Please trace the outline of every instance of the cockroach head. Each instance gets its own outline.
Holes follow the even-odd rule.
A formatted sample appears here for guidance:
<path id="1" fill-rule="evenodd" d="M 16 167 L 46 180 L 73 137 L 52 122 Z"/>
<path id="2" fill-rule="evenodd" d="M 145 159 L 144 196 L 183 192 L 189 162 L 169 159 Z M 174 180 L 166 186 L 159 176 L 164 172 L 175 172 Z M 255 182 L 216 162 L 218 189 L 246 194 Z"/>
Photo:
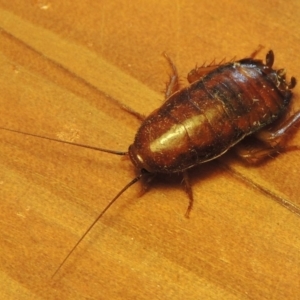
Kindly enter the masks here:
<path id="1" fill-rule="evenodd" d="M 133 144 L 129 146 L 128 154 L 130 159 L 135 167 L 139 170 L 141 170 L 141 172 L 152 173 L 151 169 L 147 164 L 142 157 L 138 152 L 134 144 Z"/>

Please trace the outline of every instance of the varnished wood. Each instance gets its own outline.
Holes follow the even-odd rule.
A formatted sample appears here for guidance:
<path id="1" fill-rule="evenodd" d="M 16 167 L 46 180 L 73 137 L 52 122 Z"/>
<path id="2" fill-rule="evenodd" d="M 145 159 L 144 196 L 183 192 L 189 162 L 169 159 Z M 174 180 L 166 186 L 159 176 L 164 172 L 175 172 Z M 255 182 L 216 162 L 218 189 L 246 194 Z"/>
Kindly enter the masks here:
<path id="1" fill-rule="evenodd" d="M 195 195 L 194 207 L 188 220 L 183 216 L 189 202 L 179 179 L 154 182 L 154 186 L 142 197 L 138 197 L 140 189 L 137 185 L 128 190 L 108 212 L 53 279 L 52 275 L 70 249 L 109 201 L 135 174 L 130 162 L 120 157 L 1 130 L 0 135 L 0 252 L 0 283 L 2 299 L 298 299 L 300 286 L 300 216 L 276 203 L 281 199 L 300 207 L 300 153 L 295 151 L 284 154 L 259 166 L 247 166 L 232 155 L 193 170 L 190 175 Z M 139 121 L 119 106 L 124 105 L 145 115 L 160 105 L 164 97 L 162 91 L 168 75 L 168 67 L 161 53 L 165 51 L 176 63 L 180 75 L 185 76 L 194 66 L 208 60 L 248 56 L 260 44 L 276 53 L 275 68 L 286 67 L 289 76 L 300 78 L 298 63 L 300 6 L 298 2 L 276 2 L 276 8 L 272 1 L 244 1 L 177 3 L 166 1 L 145 4 L 104 1 L 94 2 L 0 1 L 0 76 L 1 86 L 0 101 L 1 113 L 0 126 L 35 134 L 96 146 L 126 151 L 139 125 Z M 294 91 L 295 109 L 300 107 L 300 89 L 297 85 Z M 299 145 L 299 130 L 289 143 Z"/>

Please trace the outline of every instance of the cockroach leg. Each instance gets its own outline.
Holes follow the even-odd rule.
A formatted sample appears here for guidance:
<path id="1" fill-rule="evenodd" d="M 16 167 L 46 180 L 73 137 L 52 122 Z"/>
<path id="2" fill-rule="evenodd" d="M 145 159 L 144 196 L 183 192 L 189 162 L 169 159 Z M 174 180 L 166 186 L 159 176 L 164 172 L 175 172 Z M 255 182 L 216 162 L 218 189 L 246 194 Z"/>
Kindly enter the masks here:
<path id="1" fill-rule="evenodd" d="M 185 215 L 186 218 L 189 218 L 190 212 L 192 210 L 194 201 L 192 188 L 190 182 L 188 171 L 184 171 L 183 174 L 183 181 L 185 186 L 185 190 L 188 195 L 189 199 L 189 204 L 186 212 Z"/>
<path id="2" fill-rule="evenodd" d="M 266 58 L 266 65 L 268 68 L 272 68 L 274 61 L 274 54 L 272 50 L 271 50 L 267 53 Z"/>
<path id="3" fill-rule="evenodd" d="M 262 161 L 267 157 L 272 157 L 277 155 L 280 153 L 279 148 L 267 147 L 263 147 L 259 149 L 251 147 L 249 148 L 250 147 L 245 148 L 240 145 L 238 145 L 240 146 L 235 148 L 235 153 L 241 158 L 247 162 L 251 164 L 256 164 Z"/>
<path id="4" fill-rule="evenodd" d="M 295 77 L 291 77 L 291 81 L 288 86 L 288 89 L 293 89 L 296 85 L 297 82 Z"/>
<path id="5" fill-rule="evenodd" d="M 207 66 L 204 65 L 200 67 L 196 67 L 189 72 L 187 76 L 187 79 L 190 84 L 200 79 L 205 75 L 212 71 L 220 66 L 220 64 L 212 65 L 211 64 Z"/>
<path id="6" fill-rule="evenodd" d="M 165 99 L 167 99 L 173 94 L 180 89 L 177 69 L 175 65 L 170 58 L 166 53 L 163 53 L 163 54 L 167 60 L 172 70 L 172 73 L 166 86 L 165 97 Z"/>
<path id="7" fill-rule="evenodd" d="M 141 189 L 139 194 L 140 198 L 142 196 L 150 190 L 151 186 L 151 184 L 153 180 L 156 175 L 156 173 L 148 173 L 146 176 L 142 177 L 141 182 Z"/>
<path id="8" fill-rule="evenodd" d="M 127 105 L 122 105 L 121 108 L 132 115 L 138 119 L 138 120 L 143 121 L 145 120 L 146 116 L 135 111 L 129 107 L 125 106 Z"/>
<path id="9" fill-rule="evenodd" d="M 187 78 L 188 82 L 191 83 L 192 83 L 201 79 L 202 77 L 211 72 L 215 69 L 227 63 L 228 63 L 224 57 L 219 63 L 216 63 L 215 58 L 211 63 L 207 64 L 204 63 L 201 67 L 197 67 L 197 66 L 188 73 Z M 233 59 L 229 61 L 232 61 Z"/>
<path id="10" fill-rule="evenodd" d="M 258 54 L 264 47 L 263 45 L 259 45 L 258 47 L 250 56 L 251 59 L 254 59 Z"/>
<path id="11" fill-rule="evenodd" d="M 286 146 L 286 140 L 288 137 L 288 133 L 294 129 L 296 125 L 300 125 L 300 111 L 298 111 L 289 118 L 283 121 L 275 130 L 271 130 L 263 129 L 255 134 L 254 133 L 255 138 L 256 138 L 264 143 L 265 147 L 261 147 L 260 149 L 254 149 L 236 148 L 236 151 L 239 156 L 245 160 L 250 163 L 256 163 L 267 157 L 271 157 L 283 152 L 293 151 L 296 150 L 300 150 L 300 146 L 294 145 Z"/>
<path id="12" fill-rule="evenodd" d="M 263 129 L 257 132 L 254 136 L 269 146 L 275 148 L 285 149 L 284 143 L 286 142 L 287 134 L 294 129 L 296 125 L 300 124 L 300 110 L 294 114 L 277 126 L 275 130 L 271 130 Z"/>
<path id="13" fill-rule="evenodd" d="M 218 63 L 214 60 L 209 64 L 208 65 L 204 64 L 200 67 L 196 67 L 189 72 L 187 76 L 187 79 L 190 84 L 202 78 L 203 76 L 224 64 L 233 62 L 235 59 L 235 57 L 227 62 L 224 58 Z M 265 46 L 259 45 L 257 49 L 249 56 L 249 58 L 254 59 L 257 55 L 264 47 Z M 268 54 L 267 59 L 267 66 L 270 67 L 272 66 L 274 59 L 273 51 L 271 54 Z"/>

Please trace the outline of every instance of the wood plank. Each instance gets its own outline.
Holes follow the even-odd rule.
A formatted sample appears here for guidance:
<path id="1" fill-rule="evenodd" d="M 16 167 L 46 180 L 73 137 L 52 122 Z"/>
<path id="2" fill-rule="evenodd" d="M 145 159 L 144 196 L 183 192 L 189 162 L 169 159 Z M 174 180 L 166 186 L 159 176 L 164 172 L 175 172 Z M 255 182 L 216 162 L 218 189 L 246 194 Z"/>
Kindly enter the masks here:
<path id="1" fill-rule="evenodd" d="M 183 218 L 188 202 L 178 178 L 159 178 L 148 193 L 139 198 L 139 184 L 126 191 L 86 238 L 55 277 L 51 277 L 68 252 L 103 208 L 136 173 L 130 162 L 117 156 L 12 132 L 0 130 L 0 243 L 1 255 L 0 262 L 1 294 L 12 299 L 299 299 L 300 277 L 300 216 L 277 202 L 286 201 L 300 208 L 300 153 L 296 151 L 283 154 L 258 166 L 249 166 L 238 160 L 232 153 L 219 160 L 196 168 L 191 173 L 196 201 L 190 219 Z M 175 60 L 184 85 L 187 72 L 206 61 L 246 57 L 261 43 L 266 47 L 258 56 L 263 59 L 268 49 L 275 51 L 275 66 L 287 68 L 288 76 L 298 77 L 298 51 L 300 44 L 300 3 L 277 1 L 206 1 L 172 2 L 168 0 L 141 4 L 116 1 L 62 1 L 0 1 L 0 41 L 1 87 L 0 100 L 1 112 L 0 127 L 83 144 L 127 151 L 140 122 L 122 108 L 122 104 L 146 116 L 163 102 L 163 91 L 170 70 L 161 53 L 166 52 Z M 294 110 L 299 109 L 299 86 L 295 86 Z M 300 130 L 288 142 L 299 145 Z"/>

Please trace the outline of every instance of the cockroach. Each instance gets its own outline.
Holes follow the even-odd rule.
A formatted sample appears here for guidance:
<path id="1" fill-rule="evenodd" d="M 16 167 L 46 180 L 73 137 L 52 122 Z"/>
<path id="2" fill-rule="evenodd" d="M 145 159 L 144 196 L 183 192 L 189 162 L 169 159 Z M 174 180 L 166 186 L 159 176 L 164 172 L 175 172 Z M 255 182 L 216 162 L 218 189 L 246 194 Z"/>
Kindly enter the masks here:
<path id="1" fill-rule="evenodd" d="M 109 203 L 93 222 L 64 259 L 53 275 L 57 273 L 80 243 L 104 214 L 125 190 L 146 176 L 161 173 L 169 174 L 174 173 L 182 173 L 189 200 L 189 204 L 185 216 L 188 217 L 193 205 L 193 195 L 187 172 L 192 167 L 218 158 L 247 136 L 252 135 L 254 139 L 263 142 L 263 146 L 255 151 L 246 149 L 238 154 L 250 162 L 276 154 L 280 151 L 299 150 L 299 146 L 284 146 L 286 134 L 296 125 L 300 122 L 300 110 L 289 117 L 287 113 L 292 103 L 292 90 L 296 84 L 296 79 L 292 76 L 290 83 L 286 83 L 286 75 L 283 69 L 276 70 L 272 68 L 274 61 L 274 54 L 271 49 L 267 54 L 265 63 L 261 60 L 255 59 L 256 51 L 249 58 L 217 64 L 212 64 L 194 69 L 186 76 L 190 85 L 184 88 L 179 88 L 177 69 L 170 59 L 165 55 L 172 69 L 172 74 L 165 93 L 166 100 L 164 104 L 145 118 L 137 132 L 133 143 L 129 147 L 128 152 L 122 152 L 87 146 L 70 142 L 66 143 L 119 155 L 128 155 L 134 166 L 139 172 L 136 178 L 130 181 Z"/>

